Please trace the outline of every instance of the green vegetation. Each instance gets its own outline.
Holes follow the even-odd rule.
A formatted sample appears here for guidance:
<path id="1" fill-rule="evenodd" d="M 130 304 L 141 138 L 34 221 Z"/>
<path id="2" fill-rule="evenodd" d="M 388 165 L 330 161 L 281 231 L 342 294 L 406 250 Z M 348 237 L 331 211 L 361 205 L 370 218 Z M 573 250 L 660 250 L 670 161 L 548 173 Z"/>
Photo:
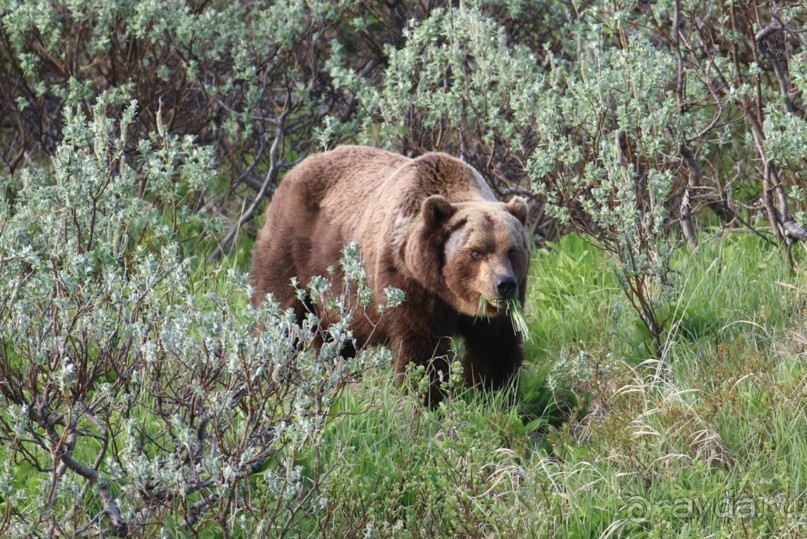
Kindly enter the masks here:
<path id="1" fill-rule="evenodd" d="M 421 406 L 423 372 L 412 371 L 411 383 L 398 388 L 383 350 L 347 363 L 309 348 L 311 325 L 297 326 L 270 306 L 257 321 L 273 329 L 256 338 L 250 333 L 257 313 L 249 312 L 240 257 L 203 265 L 169 252 L 178 234 L 163 224 L 172 211 L 146 211 L 136 196 L 121 197 L 130 184 L 104 173 L 120 156 L 66 151 L 59 170 L 87 172 L 61 176 L 54 191 L 46 174 L 30 177 L 3 225 L 2 371 L 6 385 L 1 418 L 3 535 L 88 533 L 98 528 L 122 535 L 276 535 L 414 537 L 456 536 L 549 537 L 670 537 L 804 535 L 807 452 L 805 375 L 807 276 L 780 264 L 780 251 L 751 233 L 704 236 L 697 251 L 674 256 L 670 266 L 680 277 L 682 294 L 670 307 L 667 346 L 659 359 L 653 356 L 652 336 L 626 303 L 609 255 L 575 234 L 534 253 L 526 318 L 532 339 L 519 389 L 491 394 L 457 388 L 436 412 Z M 80 257 L 93 212 L 75 213 L 84 206 L 76 188 L 97 194 L 95 258 Z M 96 148 L 92 134 L 108 121 L 99 116 L 91 123 L 71 122 L 72 147 Z M 52 320 L 69 330 L 62 349 L 18 336 L 45 335 Z M 355 250 L 347 250 L 343 266 L 360 283 Z M 180 141 L 167 138 L 163 155 L 182 155 Z M 48 226 L 67 235 L 68 241 L 31 231 Z M 70 467 L 52 467 L 63 451 L 72 456 Z M 21 243 L 19 233 L 60 243 Z M 327 282 L 312 284 L 311 297 L 326 295 Z M 119 524 L 107 516 L 111 502 L 120 508 Z M 125 311 L 117 297 L 142 298 Z M 53 217 L 43 222 L 29 218 L 33 210 Z M 45 308 L 41 319 L 18 312 Z M 122 258 L 105 249 L 126 244 Z M 80 274 L 96 277 L 76 288 Z M 301 342 L 288 342 L 287 331 L 296 332 Z M 203 166 L 187 173 L 206 177 Z M 71 435 L 71 415 L 79 416 Z"/>
<path id="2" fill-rule="evenodd" d="M 805 532 L 807 478 L 805 420 L 805 275 L 780 271 L 772 282 L 765 273 L 775 267 L 778 254 L 756 237 L 740 235 L 704 240 L 698 253 L 673 265 L 685 274 L 688 302 L 679 304 L 674 317 L 676 330 L 662 361 L 648 356 L 648 335 L 625 302 L 605 255 L 575 236 L 536 254 L 528 316 L 534 340 L 527 345 L 530 362 L 522 378 L 515 410 L 504 396 L 462 390 L 437 413 L 421 408 L 417 399 L 390 386 L 390 372 L 372 373 L 343 397 L 323 440 L 346 473 L 335 473 L 325 484 L 332 494 L 321 534 L 337 536 L 350 529 L 355 537 L 370 529 L 384 537 L 485 536 L 518 537 L 757 537 L 779 534 L 800 538 Z"/>
<path id="3" fill-rule="evenodd" d="M 0 536 L 271 537 L 807 537 L 807 276 L 805 272 L 807 135 L 807 10 L 802 2 L 632 2 L 523 0 L 446 2 L 343 0 L 127 1 L 0 0 Z M 260 210 L 290 167 L 314 151 L 347 142 L 374 144 L 412 155 L 437 149 L 461 156 L 481 172 L 504 200 L 516 193 L 528 199 L 535 242 L 526 306 L 508 311 L 525 322 L 527 359 L 517 387 L 489 394 L 460 387 L 459 364 L 438 410 L 423 407 L 424 369 L 412 369 L 404 385 L 395 385 L 389 349 L 361 350 L 349 361 L 339 355 L 351 338 L 347 323 L 370 302 L 357 245 L 346 246 L 340 268 L 360 300 L 331 289 L 326 275 L 300 289 L 313 307 L 302 324 L 270 300 L 260 310 L 250 307 L 246 270 Z M 317 324 L 322 301 L 343 316 L 323 334 Z M 402 298 L 390 290 L 390 308 Z"/>

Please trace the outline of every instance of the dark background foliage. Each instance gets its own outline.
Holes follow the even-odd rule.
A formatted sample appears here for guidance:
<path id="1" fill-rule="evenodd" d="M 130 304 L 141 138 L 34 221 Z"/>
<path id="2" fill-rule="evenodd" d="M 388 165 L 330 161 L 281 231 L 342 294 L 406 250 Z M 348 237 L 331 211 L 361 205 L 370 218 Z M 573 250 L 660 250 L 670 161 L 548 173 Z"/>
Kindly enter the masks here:
<path id="1" fill-rule="evenodd" d="M 7 174 L 53 153 L 61 135 L 64 109 L 78 107 L 88 112 L 96 96 L 107 91 L 122 106 L 136 98 L 139 107 L 132 141 L 155 129 L 159 109 L 169 132 L 192 135 L 199 144 L 214 146 L 222 182 L 197 207 L 222 212 L 232 222 L 254 215 L 253 198 L 271 193 L 285 170 L 309 153 L 340 143 L 363 139 L 411 155 L 437 149 L 460 155 L 486 175 L 502 197 L 518 192 L 535 200 L 533 216 L 540 235 L 552 237 L 574 228 L 597 236 L 602 230 L 579 203 L 591 182 L 571 187 L 565 179 L 582 176 L 586 166 L 601 159 L 600 139 L 617 133 L 622 160 L 636 169 L 639 186 L 651 168 L 672 170 L 676 181 L 669 193 L 670 224 L 678 223 L 690 244 L 696 243 L 693 219 L 707 208 L 722 224 L 751 226 L 758 211 L 771 223 L 769 238 L 789 243 L 805 237 L 796 215 L 803 210 L 804 159 L 787 147 L 768 145 L 771 131 L 788 131 L 782 115 L 804 120 L 804 9 L 799 2 L 544 2 L 476 2 L 457 10 L 453 2 L 388 0 L 384 2 L 345 1 L 332 3 L 268 2 L 154 2 L 84 5 L 44 2 L 4 2 L 0 51 L 0 159 Z M 641 152 L 648 127 L 629 130 L 620 117 L 618 98 L 629 86 L 613 85 L 589 104 L 574 89 L 585 75 L 580 66 L 588 57 L 628 50 L 635 43 L 642 43 L 675 62 L 648 98 L 676 100 L 677 113 L 665 118 L 669 147 L 654 157 Z M 580 156 L 531 171 L 528 165 L 535 153 L 562 142 Z M 590 124 L 572 121 L 562 112 L 566 98 L 592 119 Z M 545 201 L 566 209 L 570 220 L 557 223 L 546 216 Z M 520 63 L 519 79 L 499 80 L 496 73 Z M 528 92 L 552 92 L 555 99 L 516 100 Z M 409 51 L 420 59 L 402 69 L 395 58 Z M 352 73 L 351 83 L 333 79 L 334 69 Z M 485 65 L 492 67 L 482 85 L 472 80 Z M 490 43 L 474 37 L 474 24 L 483 26 Z M 442 103 L 429 102 L 428 95 L 443 92 L 451 97 Z M 804 126 L 790 136 L 790 144 L 800 144 Z M 380 96 L 388 106 L 383 110 L 367 96 Z M 376 89 L 376 94 L 361 93 L 360 88 Z"/>

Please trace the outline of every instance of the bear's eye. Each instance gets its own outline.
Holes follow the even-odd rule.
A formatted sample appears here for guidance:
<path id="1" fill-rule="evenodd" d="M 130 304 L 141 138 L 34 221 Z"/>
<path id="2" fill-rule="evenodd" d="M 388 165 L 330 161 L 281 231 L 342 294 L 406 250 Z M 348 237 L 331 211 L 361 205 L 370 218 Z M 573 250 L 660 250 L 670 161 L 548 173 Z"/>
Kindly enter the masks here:
<path id="1" fill-rule="evenodd" d="M 484 256 L 481 252 L 477 250 L 473 250 L 472 252 L 471 250 L 471 257 L 473 260 L 478 261 L 482 260 Z"/>
<path id="2" fill-rule="evenodd" d="M 518 253 L 516 249 L 509 249 L 507 253 L 508 258 L 511 260 L 515 259 L 517 257 Z"/>

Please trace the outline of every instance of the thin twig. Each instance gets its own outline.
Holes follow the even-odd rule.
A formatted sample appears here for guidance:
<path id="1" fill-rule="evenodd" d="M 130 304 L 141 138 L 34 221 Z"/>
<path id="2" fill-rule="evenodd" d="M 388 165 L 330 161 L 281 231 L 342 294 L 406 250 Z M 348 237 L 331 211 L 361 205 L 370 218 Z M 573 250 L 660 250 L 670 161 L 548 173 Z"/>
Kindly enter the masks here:
<path id="1" fill-rule="evenodd" d="M 279 170 L 283 162 L 278 160 L 278 156 L 280 145 L 285 133 L 285 120 L 289 111 L 284 111 L 279 118 L 275 134 L 275 138 L 269 153 L 270 159 L 270 167 L 266 175 L 262 186 L 249 208 L 243 213 L 238 221 L 229 230 L 227 234 L 210 257 L 214 260 L 218 260 L 229 247 L 242 226 L 253 218 L 255 211 L 265 195 L 272 190 Z"/>
<path id="2" fill-rule="evenodd" d="M 701 172 L 693 152 L 686 144 L 681 144 L 680 151 L 687 163 L 688 169 L 688 179 L 679 208 L 681 228 L 682 232 L 692 250 L 698 248 L 698 241 L 691 218 L 691 197 L 700 184 Z"/>

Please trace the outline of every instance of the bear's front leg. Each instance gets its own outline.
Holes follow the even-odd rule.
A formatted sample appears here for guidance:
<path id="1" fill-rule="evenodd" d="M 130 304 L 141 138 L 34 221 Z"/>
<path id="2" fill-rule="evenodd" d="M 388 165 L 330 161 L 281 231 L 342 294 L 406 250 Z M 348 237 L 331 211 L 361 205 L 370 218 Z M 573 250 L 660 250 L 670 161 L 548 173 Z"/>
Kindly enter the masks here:
<path id="1" fill-rule="evenodd" d="M 463 336 L 465 343 L 465 354 L 463 360 L 463 373 L 464 383 L 467 387 L 479 385 L 487 389 L 497 389 L 502 387 L 514 377 L 523 361 L 524 355 L 521 338 L 515 331 L 509 318 L 504 316 L 488 319 L 463 316 L 459 322 L 459 333 Z"/>
<path id="2" fill-rule="evenodd" d="M 450 376 L 450 361 L 451 341 L 450 337 L 433 335 L 431 327 L 419 326 L 405 329 L 399 328 L 391 337 L 391 345 L 395 358 L 396 379 L 399 384 L 403 382 L 405 378 L 407 367 L 410 363 L 420 366 L 425 366 L 429 379 L 429 389 L 424 398 L 427 406 L 434 408 L 444 399 L 445 393 L 442 387 L 442 383 L 448 381 Z"/>

